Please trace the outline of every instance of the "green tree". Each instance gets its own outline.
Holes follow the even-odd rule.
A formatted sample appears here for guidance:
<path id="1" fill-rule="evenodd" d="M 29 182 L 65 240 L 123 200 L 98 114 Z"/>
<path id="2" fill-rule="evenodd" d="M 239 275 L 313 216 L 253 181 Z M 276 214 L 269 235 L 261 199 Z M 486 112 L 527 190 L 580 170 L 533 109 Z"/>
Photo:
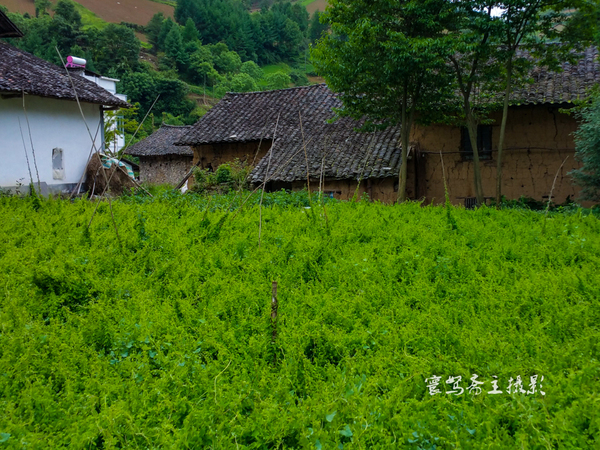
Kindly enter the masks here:
<path id="1" fill-rule="evenodd" d="M 197 29 L 193 20 L 189 16 L 186 22 L 184 29 L 182 33 L 182 39 L 184 43 L 193 42 L 199 40 L 199 33 Z"/>
<path id="2" fill-rule="evenodd" d="M 48 10 L 52 5 L 52 3 L 48 0 L 34 0 L 35 10 L 35 16 L 36 18 L 48 14 Z"/>
<path id="3" fill-rule="evenodd" d="M 54 7 L 55 13 L 53 18 L 49 24 L 48 33 L 55 39 L 60 52 L 65 58 L 71 47 L 82 39 L 81 22 L 81 16 L 75 7 L 75 3 L 70 0 L 59 0 Z M 56 53 L 55 49 L 51 47 L 50 51 Z"/>
<path id="4" fill-rule="evenodd" d="M 203 85 L 206 83 L 207 86 L 214 86 L 216 82 L 220 80 L 220 76 L 214 67 L 210 62 L 199 60 L 192 60 L 189 69 L 189 75 L 193 82 L 198 85 Z"/>
<path id="5" fill-rule="evenodd" d="M 96 44 L 93 48 L 94 61 L 98 70 L 102 73 L 108 73 L 111 69 L 116 71 L 119 75 L 129 71 L 136 70 L 139 62 L 140 42 L 135 35 L 132 29 L 122 26 L 114 24 L 109 24 L 97 34 Z"/>
<path id="6" fill-rule="evenodd" d="M 163 22 L 164 22 L 165 18 L 162 12 L 160 12 L 153 15 L 153 16 L 146 26 L 146 35 L 150 44 L 153 46 L 154 53 L 158 52 L 159 44 L 159 37 Z"/>
<path id="7" fill-rule="evenodd" d="M 258 91 L 257 85 L 255 80 L 249 75 L 245 73 L 239 73 L 234 75 L 230 83 L 231 91 L 236 92 L 249 92 Z"/>
<path id="8" fill-rule="evenodd" d="M 267 88 L 270 90 L 281 89 L 289 88 L 291 81 L 291 77 L 287 74 L 283 72 L 275 72 L 265 76 L 264 78 L 267 84 Z"/>
<path id="9" fill-rule="evenodd" d="M 241 65 L 240 70 L 241 73 L 247 74 L 255 80 L 260 80 L 263 76 L 263 72 L 261 68 L 253 61 L 246 61 Z"/>
<path id="10" fill-rule="evenodd" d="M 165 41 L 168 35 L 172 28 L 176 25 L 169 16 L 162 24 L 158 37 L 158 42 L 157 42 L 159 50 L 164 50 L 165 46 Z"/>
<path id="11" fill-rule="evenodd" d="M 81 15 L 77 10 L 74 2 L 70 0 L 59 0 L 56 4 L 54 8 L 55 14 L 54 19 L 62 18 L 69 24 L 77 29 L 81 28 Z"/>
<path id="12" fill-rule="evenodd" d="M 502 196 L 502 161 L 507 120 L 511 93 L 526 82 L 524 78 L 532 64 L 531 57 L 527 57 L 524 52 L 537 56 L 536 64 L 560 70 L 559 61 L 574 59 L 573 49 L 581 49 L 583 45 L 588 45 L 592 35 L 585 36 L 578 32 L 576 37 L 571 35 L 572 28 L 568 24 L 574 16 L 571 11 L 581 2 L 564 0 L 503 0 L 497 3 L 501 9 L 500 24 L 495 43 L 500 49 L 498 56 L 503 63 L 503 83 L 504 87 L 503 110 L 498 144 L 496 184 L 496 202 L 499 207 Z M 561 38 L 562 31 L 566 31 L 566 39 L 561 39 L 562 45 L 547 45 Z M 588 25 L 588 30 L 592 31 L 594 27 Z"/>
<path id="13" fill-rule="evenodd" d="M 498 82 L 498 76 L 501 72 L 502 66 L 498 59 L 497 38 L 500 32 L 500 20 L 491 14 L 497 3 L 484 0 L 478 1 L 458 2 L 453 26 L 447 35 L 452 37 L 453 49 L 449 57 L 450 65 L 453 69 L 456 86 L 460 96 L 460 108 L 463 122 L 466 126 L 473 154 L 473 175 L 475 196 L 479 205 L 484 204 L 484 196 L 481 175 L 481 168 L 479 155 L 477 129 L 480 122 L 487 114 L 485 96 L 492 98 L 495 91 L 494 87 Z M 451 116 L 456 112 L 451 110 Z"/>
<path id="14" fill-rule="evenodd" d="M 213 54 L 210 50 L 209 46 L 200 46 L 194 51 L 190 57 L 191 62 L 193 63 L 208 62 L 212 64 L 214 60 Z"/>
<path id="15" fill-rule="evenodd" d="M 322 13 L 318 10 L 313 13 L 310 22 L 308 32 L 308 37 L 311 43 L 315 43 L 329 28 L 328 23 L 321 23 L 321 19 Z"/>
<path id="16" fill-rule="evenodd" d="M 186 67 L 189 62 L 188 56 L 184 51 L 182 38 L 179 25 L 174 25 L 171 29 L 165 40 L 164 47 L 166 56 L 174 62 L 179 71 L 185 70 Z"/>
<path id="17" fill-rule="evenodd" d="M 425 123 L 436 118 L 432 115 L 452 93 L 447 71 L 447 57 L 450 51 L 451 43 L 447 32 L 454 18 L 454 6 L 446 0 L 332 0 L 324 18 L 332 27 L 332 33 L 324 35 L 312 52 L 313 62 L 333 90 L 339 93 L 344 106 L 341 115 L 358 119 L 367 118 L 365 129 L 401 124 L 401 164 L 399 178 L 398 202 L 406 200 L 407 155 L 413 123 L 418 119 Z"/>
<path id="18" fill-rule="evenodd" d="M 240 68 L 242 64 L 240 56 L 236 52 L 230 51 L 220 52 L 220 54 L 214 58 L 214 65 L 217 70 L 221 73 L 233 73 L 237 72 Z"/>
<path id="19" fill-rule="evenodd" d="M 581 121 L 578 129 L 575 134 L 576 158 L 582 162 L 582 167 L 570 173 L 576 184 L 582 187 L 581 198 L 585 200 L 600 202 L 600 95 L 596 94 L 593 98 L 591 103 L 588 107 L 584 108 L 578 113 L 578 117 Z"/>

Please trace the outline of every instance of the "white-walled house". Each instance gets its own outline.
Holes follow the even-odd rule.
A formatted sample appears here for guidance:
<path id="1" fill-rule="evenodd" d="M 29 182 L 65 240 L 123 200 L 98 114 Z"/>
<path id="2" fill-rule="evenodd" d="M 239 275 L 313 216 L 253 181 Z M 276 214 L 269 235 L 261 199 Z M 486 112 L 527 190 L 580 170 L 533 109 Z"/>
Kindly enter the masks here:
<path id="1" fill-rule="evenodd" d="M 20 185 L 27 185 L 32 181 L 37 185 L 38 175 L 43 193 L 71 192 L 79 183 L 84 173 L 90 153 L 95 149 L 102 150 L 103 140 L 103 114 L 105 110 L 129 106 L 127 102 L 117 97 L 94 82 L 76 74 L 69 76 L 64 68 L 56 66 L 6 43 L 0 41 L 0 189 L 12 189 Z M 77 97 L 80 103 L 84 118 L 79 109 Z"/>
<path id="2" fill-rule="evenodd" d="M 128 97 L 124 94 L 117 93 L 117 83 L 121 80 L 107 77 L 95 73 L 87 69 L 83 68 L 79 70 L 75 69 L 71 69 L 71 73 L 76 73 L 95 83 L 109 92 L 116 97 L 126 102 Z M 123 148 L 125 144 L 124 134 L 123 133 L 121 120 L 117 120 L 112 126 L 112 128 L 121 128 L 119 133 L 115 134 L 114 142 L 111 142 L 106 150 L 114 154 Z M 122 120 L 122 117 L 118 118 Z"/>

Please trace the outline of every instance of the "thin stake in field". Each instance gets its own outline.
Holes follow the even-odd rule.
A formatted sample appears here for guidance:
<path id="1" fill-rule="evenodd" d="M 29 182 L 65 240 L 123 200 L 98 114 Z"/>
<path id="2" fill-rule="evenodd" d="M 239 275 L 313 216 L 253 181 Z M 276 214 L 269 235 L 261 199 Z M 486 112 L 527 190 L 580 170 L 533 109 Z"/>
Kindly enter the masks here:
<path id="1" fill-rule="evenodd" d="M 86 128 L 89 136 L 92 142 L 93 149 L 97 152 L 96 146 L 86 119 L 82 109 L 80 101 L 72 78 L 66 66 L 63 58 L 58 48 L 59 47 L 55 47 L 60 59 L 62 64 L 65 69 L 74 93 L 80 113 Z M 108 197 L 109 204 L 109 208 L 111 213 L 111 217 L 113 225 L 120 248 L 122 249 L 123 247 L 118 231 L 118 230 L 114 216 L 111 199 Z M 106 181 L 106 174 L 102 172 L 104 177 Z M 91 220 L 88 226 L 88 230 L 91 225 Z"/>
<path id="2" fill-rule="evenodd" d="M 279 174 L 283 169 L 288 166 L 293 159 L 303 150 L 301 148 L 295 152 L 290 158 L 282 164 L 279 164 L 275 171 L 269 177 L 267 173 L 262 183 L 255 188 L 246 198 L 240 207 L 232 217 L 230 220 L 236 219 L 237 215 L 241 209 L 252 196 L 254 194 L 260 189 L 262 189 L 274 176 Z M 313 140 L 313 136 L 308 140 L 307 144 Z"/>
<path id="3" fill-rule="evenodd" d="M 312 206 L 311 196 L 310 183 L 310 176 L 308 158 L 304 132 L 303 127 L 301 111 L 299 109 L 299 116 L 301 133 L 305 157 L 306 170 L 307 174 L 307 188 L 309 200 L 309 205 Z"/>
<path id="4" fill-rule="evenodd" d="M 277 335 L 277 326 L 278 310 L 277 287 L 277 282 L 273 280 L 272 285 L 271 313 L 271 320 L 272 332 L 271 343 L 273 351 L 273 364 L 277 363 L 276 362 L 276 354 L 275 347 Z"/>
<path id="5" fill-rule="evenodd" d="M 266 185 L 266 181 L 262 188 L 259 209 L 259 228 L 258 245 L 259 249 L 261 245 L 262 221 L 262 207 L 264 192 Z M 269 157 L 266 174 L 268 175 L 270 167 L 272 154 L 276 139 L 277 131 L 280 116 L 279 112 L 277 119 L 272 144 L 269 153 Z"/>
<path id="6" fill-rule="evenodd" d="M 552 200 L 552 196 L 558 176 L 567 160 L 569 158 L 569 154 L 568 156 L 564 159 L 555 176 L 553 182 L 549 196 L 548 203 L 546 209 L 545 214 L 546 218 L 550 207 L 550 205 Z"/>
<path id="7" fill-rule="evenodd" d="M 25 140 L 22 129 L 21 124 L 20 118 L 18 116 L 18 121 L 22 139 L 23 144 L 27 163 L 31 186 L 32 185 L 34 184 L 32 175 L 31 168 L 28 156 Z"/>
<path id="8" fill-rule="evenodd" d="M 41 183 L 39 175 L 33 142 L 30 125 L 27 112 L 25 105 L 25 94 L 23 89 L 22 94 L 23 108 L 28 128 L 28 130 L 31 146 L 33 160 L 37 178 L 38 186 L 38 191 L 41 195 Z"/>

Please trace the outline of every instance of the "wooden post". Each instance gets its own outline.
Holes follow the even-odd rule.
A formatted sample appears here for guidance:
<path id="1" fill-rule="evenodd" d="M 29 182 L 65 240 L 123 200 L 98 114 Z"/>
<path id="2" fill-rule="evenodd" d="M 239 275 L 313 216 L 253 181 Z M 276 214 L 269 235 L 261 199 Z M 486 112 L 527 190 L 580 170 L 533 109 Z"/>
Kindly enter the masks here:
<path id="1" fill-rule="evenodd" d="M 273 280 L 272 285 L 272 290 L 271 313 L 272 337 L 271 343 L 273 350 L 273 363 L 275 364 L 276 360 L 276 356 L 275 345 L 277 334 L 277 317 L 278 311 L 277 288 L 277 282 Z"/>

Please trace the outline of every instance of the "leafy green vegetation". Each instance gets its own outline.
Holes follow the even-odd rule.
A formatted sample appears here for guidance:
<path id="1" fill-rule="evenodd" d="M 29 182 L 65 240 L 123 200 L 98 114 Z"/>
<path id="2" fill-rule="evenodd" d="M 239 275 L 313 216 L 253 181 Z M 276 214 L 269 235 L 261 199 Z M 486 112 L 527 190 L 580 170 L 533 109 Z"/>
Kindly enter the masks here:
<path id="1" fill-rule="evenodd" d="M 596 201 L 600 201 L 600 134 L 599 130 L 600 120 L 600 95 L 596 91 L 588 105 L 577 110 L 577 115 L 581 122 L 579 128 L 575 134 L 576 146 L 576 156 L 582 163 L 582 167 L 572 172 L 575 182 L 582 187 L 582 197 L 587 200 Z"/>
<path id="2" fill-rule="evenodd" d="M 88 231 L 95 202 L 0 198 L 0 442 L 8 448 L 312 448 L 316 449 L 401 448 L 595 448 L 599 445 L 600 419 L 598 412 L 599 355 L 600 225 L 598 218 L 577 209 L 547 215 L 520 209 L 508 210 L 423 207 L 415 203 L 392 206 L 365 202 L 309 204 L 306 192 L 265 194 L 262 216 L 262 245 L 258 247 L 259 193 L 239 210 L 240 194 L 207 197 L 172 193 L 126 197 L 112 203 L 122 249 L 113 229 L 109 204 L 102 202 Z M 425 378 L 442 376 L 441 390 L 448 390 L 447 377 L 462 376 L 464 389 L 474 373 L 485 383 L 482 395 L 429 395 Z M 499 377 L 499 388 L 505 392 L 510 376 L 526 379 L 542 375 L 544 393 L 487 395 L 493 375 Z M 275 342 L 272 346 L 271 282 L 278 282 L 278 321 Z"/>

